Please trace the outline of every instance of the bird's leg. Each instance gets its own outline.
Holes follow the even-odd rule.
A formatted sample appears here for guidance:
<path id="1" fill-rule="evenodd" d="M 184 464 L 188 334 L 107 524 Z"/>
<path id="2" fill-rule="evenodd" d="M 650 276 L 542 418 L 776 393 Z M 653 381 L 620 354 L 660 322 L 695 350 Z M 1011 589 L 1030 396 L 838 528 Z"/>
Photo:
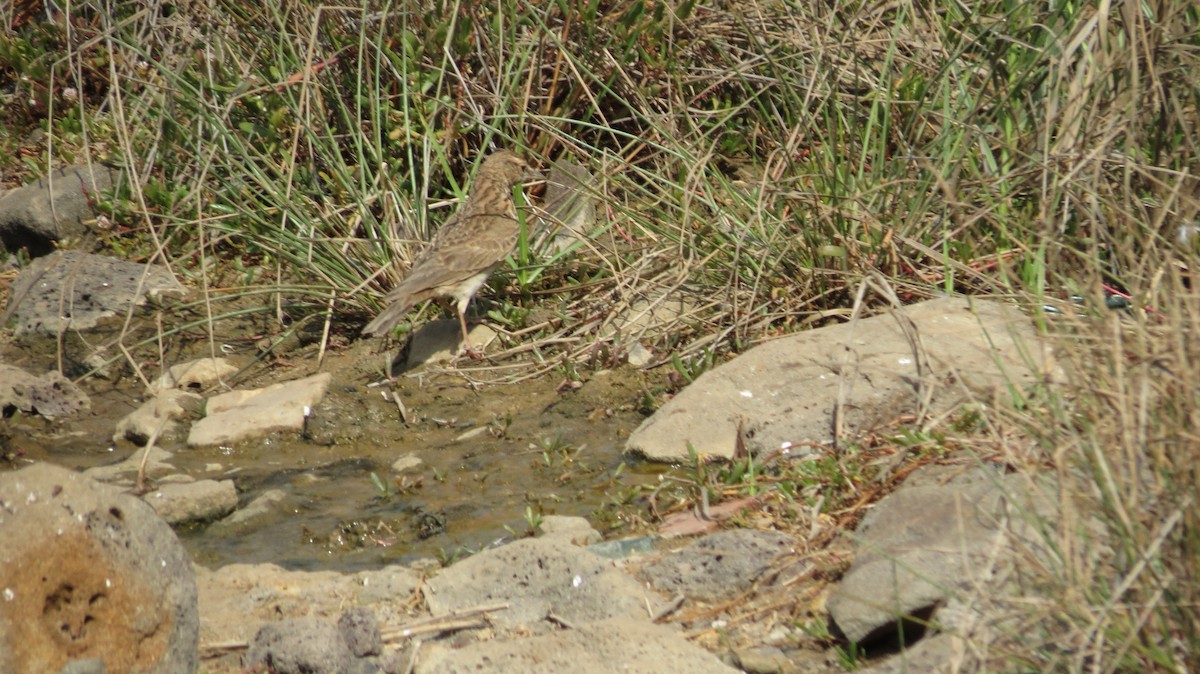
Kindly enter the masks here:
<path id="1" fill-rule="evenodd" d="M 461 308 L 458 312 L 463 340 L 463 351 L 471 360 L 479 360 L 483 358 L 482 354 L 478 353 L 471 347 L 465 315 L 465 312 Z"/>
<path id="2" fill-rule="evenodd" d="M 389 383 L 393 382 L 394 380 L 392 373 L 392 369 L 393 361 L 390 352 L 385 350 L 384 353 L 384 366 L 383 370 L 385 375 L 385 381 Z"/>

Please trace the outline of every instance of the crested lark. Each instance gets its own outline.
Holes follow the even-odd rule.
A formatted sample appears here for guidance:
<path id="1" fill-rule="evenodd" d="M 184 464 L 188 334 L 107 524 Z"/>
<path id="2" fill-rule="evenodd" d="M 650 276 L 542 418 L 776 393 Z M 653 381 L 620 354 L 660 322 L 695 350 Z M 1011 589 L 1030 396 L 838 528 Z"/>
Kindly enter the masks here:
<path id="1" fill-rule="evenodd" d="M 368 336 L 386 333 L 401 320 L 414 305 L 431 298 L 448 297 L 455 299 L 466 352 L 475 357 L 468 338 L 465 311 L 470 301 L 491 273 L 513 249 L 519 234 L 519 224 L 512 196 L 513 186 L 536 174 L 521 158 L 511 151 L 500 150 L 487 157 L 483 162 L 465 203 L 437 232 L 432 242 L 415 260 L 408 275 L 387 297 L 388 306 L 364 328 L 363 334 Z"/>

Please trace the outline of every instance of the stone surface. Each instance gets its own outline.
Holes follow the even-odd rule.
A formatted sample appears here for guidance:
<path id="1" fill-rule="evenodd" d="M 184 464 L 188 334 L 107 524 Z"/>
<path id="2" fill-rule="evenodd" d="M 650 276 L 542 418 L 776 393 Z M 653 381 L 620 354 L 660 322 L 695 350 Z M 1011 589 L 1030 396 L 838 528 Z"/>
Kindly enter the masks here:
<path id="1" fill-rule="evenodd" d="M 172 441 L 180 438 L 180 420 L 188 419 L 199 413 L 203 404 L 203 399 L 199 394 L 173 389 L 165 389 L 144 403 L 137 409 L 118 422 L 113 437 L 114 442 L 125 440 L 139 446 L 144 446 L 152 437 L 159 441 Z"/>
<path id="2" fill-rule="evenodd" d="M 552 515 L 545 515 L 539 525 L 540 535 L 545 538 L 558 539 L 580 546 L 585 546 L 599 543 L 603 540 L 601 535 L 590 524 L 586 518 L 579 517 Z"/>
<path id="3" fill-rule="evenodd" d="M 209 532 L 214 535 L 237 535 L 252 528 L 258 520 L 263 520 L 272 516 L 280 507 L 287 497 L 287 493 L 279 489 L 270 489 L 263 492 L 243 507 L 238 509 L 231 514 L 210 526 Z"/>
<path id="4" fill-rule="evenodd" d="M 627 357 L 627 361 L 630 366 L 636 368 L 642 368 L 650 364 L 654 361 L 654 356 L 652 352 L 639 342 L 634 342 L 628 347 Z"/>
<path id="5" fill-rule="evenodd" d="M 350 577 L 355 589 L 355 598 L 364 604 L 385 603 L 394 603 L 407 606 L 415 597 L 423 583 L 422 575 L 412 568 L 398 565 L 390 565 L 377 569 L 361 572 Z M 384 622 L 383 617 L 376 615 L 380 622 Z"/>
<path id="6" fill-rule="evenodd" d="M 406 367 L 410 369 L 419 367 L 426 364 L 450 361 L 458 354 L 462 346 L 461 328 L 456 319 L 437 319 L 424 324 L 414 333 L 409 350 Z M 468 334 L 473 348 L 482 354 L 496 337 L 496 332 L 484 324 L 468 324 Z"/>
<path id="7" fill-rule="evenodd" d="M 974 618 L 963 611 L 962 599 L 979 590 L 994 594 L 1001 589 L 987 586 L 997 562 L 1011 555 L 1008 545 L 1018 539 L 1025 555 L 1042 547 L 1030 522 L 1055 519 L 1053 491 L 1048 483 L 1031 483 L 1027 475 L 1006 475 L 987 467 L 971 469 L 944 482 L 929 477 L 961 468 L 928 467 L 918 471 L 898 490 L 873 507 L 853 536 L 858 550 L 852 565 L 826 605 L 835 624 L 852 642 L 869 642 L 895 635 L 902 616 L 920 616 L 920 622 L 933 618 L 945 631 L 967 626 Z M 954 605 L 955 611 L 939 608 Z"/>
<path id="8" fill-rule="evenodd" d="M 646 420 L 628 439 L 625 449 L 662 462 L 687 459 L 689 443 L 700 455 L 731 458 L 738 444 L 737 431 L 741 424 L 746 448 L 759 455 L 791 446 L 797 451 L 807 443 L 831 445 L 839 408 L 843 435 L 849 437 L 919 408 L 926 396 L 934 413 L 977 399 L 989 404 L 1002 400 L 1010 381 L 1016 387 L 1061 376 L 1028 318 L 1016 308 L 994 301 L 951 298 L 928 301 L 890 313 L 797 334 L 755 347 L 732 361 L 708 371 Z"/>
<path id="9" fill-rule="evenodd" d="M 337 626 L 328 621 L 313 617 L 301 617 L 264 625 L 259 631 L 250 645 L 245 661 L 250 666 L 265 665 L 273 674 L 340 674 L 349 670 L 354 657 L 349 648 L 345 643 Z"/>
<path id="10" fill-rule="evenodd" d="M 27 414 L 37 414 L 51 419 L 68 416 L 90 409 L 90 398 L 72 382 L 56 371 L 51 371 L 35 376 L 19 368 L 0 363 L 0 415 L 7 417 L 17 410 Z"/>
<path id="11" fill-rule="evenodd" d="M 355 574 L 345 574 L 329 571 L 292 571 L 270 564 L 233 564 L 214 571 L 197 566 L 196 573 L 201 619 L 201 636 L 204 643 L 248 643 L 263 625 L 283 619 L 307 616 L 337 616 L 349 606 L 370 606 L 381 624 L 397 624 L 411 620 L 408 611 L 421 580 L 420 576 L 408 568 L 394 565 Z"/>
<path id="12" fill-rule="evenodd" d="M 977 669 L 980 653 L 978 648 L 956 634 L 936 634 L 905 648 L 901 652 L 865 667 L 855 670 L 860 674 L 908 674 L 914 672 L 920 672 L 934 674 L 956 674 L 962 672 L 989 671 Z"/>
<path id="13" fill-rule="evenodd" d="M 776 532 L 735 529 L 719 532 L 706 536 L 679 550 L 668 553 L 642 567 L 641 574 L 656 590 L 668 594 L 683 594 L 686 598 L 712 601 L 732 597 L 746 590 L 781 555 L 791 550 L 793 545 L 792 537 Z"/>
<path id="14" fill-rule="evenodd" d="M 500 547 L 486 550 L 455 564 L 427 582 L 425 596 L 431 613 L 436 616 L 471 607 L 501 603 L 507 604 L 509 609 L 492 614 L 492 621 L 499 627 L 528 629 L 538 633 L 552 628 L 545 618 L 550 612 L 575 625 L 611 617 L 647 616 L 647 601 L 652 605 L 659 603 L 657 597 L 650 597 L 633 578 L 616 569 L 611 562 L 575 546 L 541 539 L 522 539 Z"/>
<path id="15" fill-rule="evenodd" d="M 740 669 L 747 674 L 778 674 L 789 670 L 792 664 L 780 648 L 765 646 L 739 649 L 734 652 L 735 660 Z"/>
<path id="16" fill-rule="evenodd" d="M 225 379 L 234 375 L 239 371 L 238 366 L 223 358 L 214 358 L 209 357 L 194 360 L 172 366 L 154 383 L 159 390 L 172 389 L 187 389 L 195 391 L 204 391 L 222 383 Z"/>
<path id="17" fill-rule="evenodd" d="M 78 474 L 49 464 L 38 464 L 0 476 L 0 593 L 0 672 L 57 672 L 71 660 L 102 659 L 108 672 L 148 672 L 168 674 L 195 672 L 198 665 L 198 618 L 194 577 L 189 559 L 170 528 L 139 500 Z"/>
<path id="18" fill-rule="evenodd" d="M 355 657 L 363 657 L 382 654 L 383 644 L 380 626 L 373 612 L 369 609 L 362 607 L 358 607 L 345 612 L 339 617 L 337 625 L 342 638 L 344 642 Z"/>
<path id="19" fill-rule="evenodd" d="M 78 238 L 87 231 L 84 222 L 97 216 L 90 204 L 99 191 L 109 189 L 118 178 L 119 171 L 100 165 L 77 165 L 58 169 L 31 184 L 0 193 L 0 250 L 11 253 L 25 247 L 34 258 L 49 254 L 54 248 L 55 242 Z"/>
<path id="20" fill-rule="evenodd" d="M 211 480 L 200 480 L 195 482 L 164 485 L 157 490 L 144 495 L 143 500 L 147 503 L 167 522 L 172 525 L 185 523 L 210 521 L 223 517 L 236 509 L 238 501 L 237 491 L 232 480 L 215 481 Z"/>
<path id="21" fill-rule="evenodd" d="M 396 459 L 391 465 L 391 471 L 398 473 L 402 473 L 419 469 L 424 463 L 422 459 L 413 453 L 408 453 Z"/>
<path id="22" fill-rule="evenodd" d="M 509 641 L 501 640 L 474 643 L 460 648 L 451 648 L 438 644 L 423 648 L 415 670 L 419 674 L 454 674 L 472 672 L 488 672 L 494 674 L 560 674 L 567 671 L 576 674 L 606 674 L 612 672 L 715 674 L 733 674 L 739 671 L 720 662 L 716 657 L 685 639 L 680 633 L 642 619 L 614 618 L 545 635 Z"/>
<path id="23" fill-rule="evenodd" d="M 15 318 L 14 335 L 56 335 L 69 330 L 87 331 L 109 320 L 122 320 L 131 307 L 144 305 L 148 297 L 184 294 L 184 288 L 165 267 L 127 262 L 113 258 L 76 251 L 60 251 L 35 259 L 13 282 L 6 311 L 0 325 L 7 325 L 9 318 Z"/>
<path id="24" fill-rule="evenodd" d="M 568 159 L 560 159 L 552 164 L 546 180 L 546 192 L 537 220 L 538 228 L 554 232 L 553 251 L 560 253 L 583 241 L 590 241 L 593 227 L 596 220 L 596 180 L 587 168 Z"/>
<path id="25" fill-rule="evenodd" d="M 708 298 L 699 297 L 697 293 L 675 289 L 674 290 L 652 291 L 649 295 L 633 297 L 629 304 L 620 310 L 600 332 L 601 336 L 618 338 L 621 343 L 634 344 L 643 339 L 652 341 L 664 325 L 668 325 L 694 311 Z M 653 362 L 653 354 L 649 362 Z"/>
<path id="26" fill-rule="evenodd" d="M 260 389 L 231 391 L 209 399 L 206 408 L 207 416 L 194 424 L 188 437 L 188 444 L 193 447 L 232 444 L 254 438 L 263 437 L 277 431 L 296 430 L 303 428 L 307 414 L 322 400 L 331 379 L 330 373 L 324 372 L 297 380 L 276 384 Z"/>

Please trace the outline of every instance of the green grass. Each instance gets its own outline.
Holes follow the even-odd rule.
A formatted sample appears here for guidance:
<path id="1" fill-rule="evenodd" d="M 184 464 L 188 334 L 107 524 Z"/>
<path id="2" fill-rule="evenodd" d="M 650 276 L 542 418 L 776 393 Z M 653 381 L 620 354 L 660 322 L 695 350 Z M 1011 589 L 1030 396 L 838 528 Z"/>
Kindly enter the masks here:
<path id="1" fill-rule="evenodd" d="M 172 6 L 173 16 L 87 1 L 70 5 L 66 24 L 24 25 L 0 38 L 0 102 L 9 121 L 0 136 L 6 183 L 19 184 L 65 162 L 103 159 L 124 166 L 132 180 L 98 201 L 110 222 L 103 244 L 127 257 L 163 260 L 204 295 L 179 322 L 215 341 L 222 322 L 252 319 L 273 335 L 302 320 L 325 321 L 333 335 L 352 336 L 461 196 L 484 148 L 513 147 L 543 166 L 568 155 L 591 170 L 598 220 L 574 250 L 553 252 L 528 233 L 510 267 L 490 281 L 491 312 L 512 335 L 504 358 L 536 373 L 613 365 L 628 340 L 639 340 L 677 373 L 677 385 L 765 339 L 842 318 L 868 278 L 867 309 L 951 292 L 995 296 L 1025 306 L 1056 339 L 1073 375 L 1069 386 L 963 426 L 904 436 L 899 443 L 927 458 L 960 446 L 1003 445 L 1015 432 L 1032 439 L 1021 461 L 1057 470 L 1081 523 L 1094 516 L 1107 534 L 1059 522 L 1063 567 L 1044 572 L 1045 605 L 1064 608 L 1015 638 L 1011 667 L 1040 671 L 1181 671 L 1198 668 L 1197 494 L 1197 348 L 1196 238 L 1178 238 L 1196 223 L 1200 114 L 1200 10 L 1186 2 L 1151 5 L 992 2 L 937 5 L 765 2 L 734 8 L 624 0 L 561 0 L 551 3 L 373 4 L 361 10 L 219 3 L 207 9 Z M 821 467 L 816 475 L 789 475 L 747 464 L 707 472 L 685 488 L 717 498 L 727 486 L 846 505 L 852 491 L 874 484 L 861 460 Z M 683 309 L 628 331 L 613 330 L 648 303 L 678 303 Z M 1106 289 L 1129 295 L 1133 308 L 1116 312 L 1105 307 Z M 128 350 L 157 353 L 157 338 L 131 337 Z M 1041 315 L 1046 304 L 1067 313 Z"/>

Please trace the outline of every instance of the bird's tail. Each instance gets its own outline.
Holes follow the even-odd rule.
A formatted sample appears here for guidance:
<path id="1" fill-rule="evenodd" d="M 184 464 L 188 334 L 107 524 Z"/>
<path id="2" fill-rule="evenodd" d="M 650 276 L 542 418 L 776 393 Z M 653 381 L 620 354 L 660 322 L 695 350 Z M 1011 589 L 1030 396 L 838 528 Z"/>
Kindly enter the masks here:
<path id="1" fill-rule="evenodd" d="M 410 301 L 397 301 L 388 306 L 362 330 L 362 336 L 372 336 L 386 334 L 404 318 L 414 303 Z"/>

